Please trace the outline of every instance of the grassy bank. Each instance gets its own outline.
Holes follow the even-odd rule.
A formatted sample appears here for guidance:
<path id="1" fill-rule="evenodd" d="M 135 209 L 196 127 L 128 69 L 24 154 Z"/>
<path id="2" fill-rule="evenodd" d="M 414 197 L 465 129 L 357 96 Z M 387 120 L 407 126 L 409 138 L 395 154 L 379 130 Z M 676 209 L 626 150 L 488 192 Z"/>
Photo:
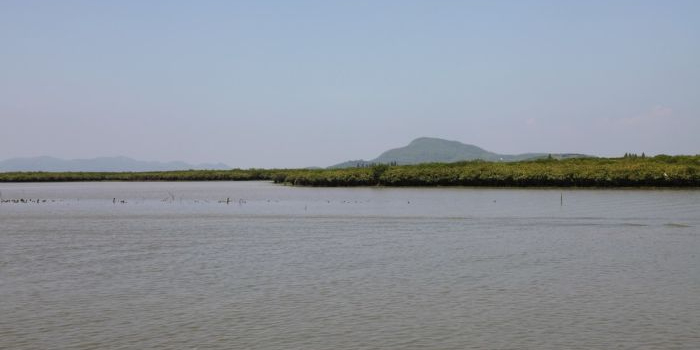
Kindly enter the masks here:
<path id="1" fill-rule="evenodd" d="M 632 187 L 643 186 L 666 187 L 700 187 L 700 156 L 655 156 L 657 157 L 596 158 L 557 160 L 548 159 L 508 163 L 475 161 L 445 164 L 439 163 L 404 166 L 392 166 L 380 165 L 368 168 L 326 169 L 262 169 L 214 171 L 198 170 L 163 172 L 116 173 L 60 173 L 36 172 L 0 173 L 0 182 L 86 181 L 227 181 L 270 180 L 280 183 L 302 186 L 462 186 L 503 186 L 520 187 L 539 186 L 576 187 Z"/>

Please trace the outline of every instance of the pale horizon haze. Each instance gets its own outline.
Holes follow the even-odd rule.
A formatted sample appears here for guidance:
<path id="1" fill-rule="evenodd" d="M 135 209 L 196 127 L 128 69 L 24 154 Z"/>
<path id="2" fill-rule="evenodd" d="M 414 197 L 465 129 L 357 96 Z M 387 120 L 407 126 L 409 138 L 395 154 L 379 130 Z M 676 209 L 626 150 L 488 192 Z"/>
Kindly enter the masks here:
<path id="1" fill-rule="evenodd" d="M 700 1 L 18 1 L 0 2 L 0 160 L 44 155 L 69 159 L 120 155 L 142 160 L 224 163 L 237 168 L 327 166 L 353 159 L 371 159 L 388 149 L 404 146 L 417 137 L 437 137 L 475 145 L 497 153 L 544 152 L 620 156 L 626 152 L 653 154 L 699 154 L 700 146 Z"/>

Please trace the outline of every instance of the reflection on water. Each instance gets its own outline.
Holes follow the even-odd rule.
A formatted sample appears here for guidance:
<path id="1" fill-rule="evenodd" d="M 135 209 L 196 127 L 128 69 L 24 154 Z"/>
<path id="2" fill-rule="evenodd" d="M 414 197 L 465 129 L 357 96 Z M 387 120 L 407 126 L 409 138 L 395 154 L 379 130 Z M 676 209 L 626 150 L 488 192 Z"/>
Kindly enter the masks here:
<path id="1" fill-rule="evenodd" d="M 600 348 L 696 349 L 700 340 L 700 190 L 540 190 L 443 188 L 427 189 L 324 189 L 287 187 L 258 182 L 210 183 L 100 183 L 0 184 L 2 199 L 34 199 L 26 202 L 0 204 L 0 348 L 17 349 L 54 348 L 200 348 L 325 349 L 329 348 L 450 349 L 479 348 L 583 349 Z"/>

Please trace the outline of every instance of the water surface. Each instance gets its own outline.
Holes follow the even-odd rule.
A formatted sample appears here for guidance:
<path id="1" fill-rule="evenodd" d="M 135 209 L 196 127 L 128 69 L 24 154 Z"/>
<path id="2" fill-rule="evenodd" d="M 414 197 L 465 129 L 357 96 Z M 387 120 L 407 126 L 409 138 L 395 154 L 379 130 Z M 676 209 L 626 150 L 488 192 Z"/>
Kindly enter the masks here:
<path id="1" fill-rule="evenodd" d="M 76 183 L 0 184 L 0 198 L 32 200 L 26 203 L 0 203 L 0 349 L 140 349 L 144 348 L 225 349 L 428 349 L 610 349 L 697 349 L 700 343 L 700 190 L 601 190 L 421 188 L 295 188 L 260 182 L 193 182 L 185 183 Z"/>

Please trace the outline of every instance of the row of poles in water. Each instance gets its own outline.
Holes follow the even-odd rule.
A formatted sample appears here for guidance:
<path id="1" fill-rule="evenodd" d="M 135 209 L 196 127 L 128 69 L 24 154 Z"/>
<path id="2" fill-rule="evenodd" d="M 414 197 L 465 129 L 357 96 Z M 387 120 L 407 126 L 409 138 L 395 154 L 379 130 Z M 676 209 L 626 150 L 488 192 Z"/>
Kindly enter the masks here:
<path id="1" fill-rule="evenodd" d="M 16 204 L 23 203 L 39 203 L 56 202 L 56 199 L 47 200 L 49 199 L 26 199 L 22 198 L 18 199 L 3 199 L 0 191 L 0 203 L 12 203 Z M 112 200 L 112 204 L 126 204 L 128 201 L 121 199 L 117 199 L 115 196 Z M 228 205 L 236 202 L 229 197 L 224 200 L 219 200 L 218 203 L 223 203 Z M 174 195 L 170 194 L 170 196 L 160 201 L 163 202 L 174 202 L 175 200 Z M 238 205 L 244 204 L 248 201 L 242 198 L 238 200 Z M 560 206 L 563 206 L 563 193 L 560 193 Z M 199 200 L 194 200 L 195 203 L 199 203 Z M 410 204 L 410 201 L 407 202 Z"/>

